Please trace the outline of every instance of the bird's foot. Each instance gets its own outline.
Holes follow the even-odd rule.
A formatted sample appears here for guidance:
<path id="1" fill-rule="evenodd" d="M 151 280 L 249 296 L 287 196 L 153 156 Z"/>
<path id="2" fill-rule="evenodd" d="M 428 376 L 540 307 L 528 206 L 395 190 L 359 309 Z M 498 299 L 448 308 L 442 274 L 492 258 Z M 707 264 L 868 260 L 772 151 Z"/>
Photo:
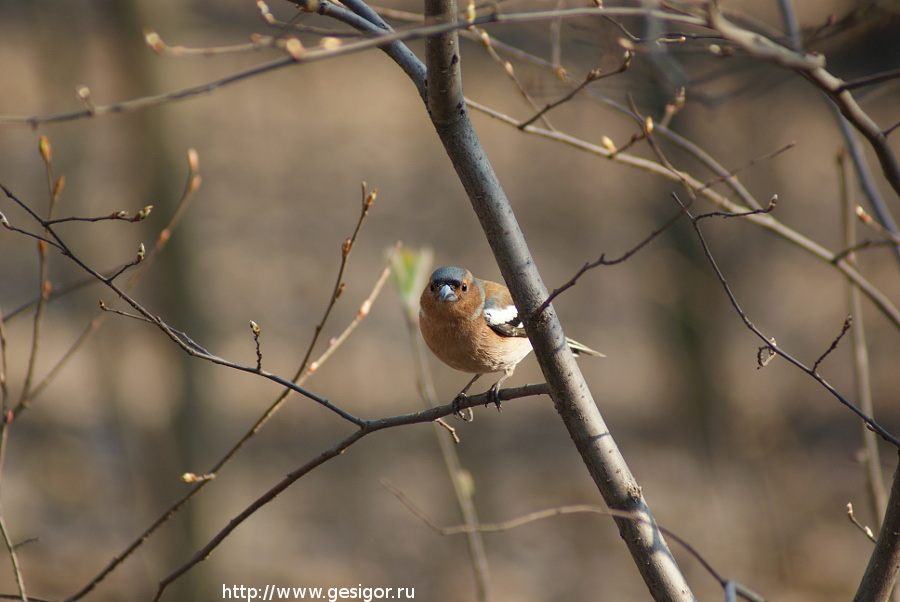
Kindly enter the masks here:
<path id="1" fill-rule="evenodd" d="M 491 403 L 494 403 L 496 407 L 498 412 L 502 412 L 501 401 L 499 394 L 499 387 L 493 386 L 486 391 L 487 399 L 485 407 L 489 406 Z"/>
<path id="2" fill-rule="evenodd" d="M 452 412 L 454 416 L 467 422 L 472 422 L 474 419 L 474 414 L 471 408 L 465 408 L 465 413 L 461 407 L 461 403 L 467 399 L 467 395 L 462 392 L 456 396 L 451 404 Z"/>

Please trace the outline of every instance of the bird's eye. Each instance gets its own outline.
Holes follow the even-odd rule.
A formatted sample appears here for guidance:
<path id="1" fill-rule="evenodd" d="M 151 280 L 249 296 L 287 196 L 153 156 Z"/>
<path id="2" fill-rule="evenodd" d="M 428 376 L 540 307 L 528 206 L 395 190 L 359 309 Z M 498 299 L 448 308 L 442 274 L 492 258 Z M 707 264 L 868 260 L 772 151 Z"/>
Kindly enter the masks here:
<path id="1" fill-rule="evenodd" d="M 460 288 L 462 292 L 466 292 L 468 290 L 468 286 L 467 283 L 462 283 L 460 287 Z"/>
<path id="2" fill-rule="evenodd" d="M 435 284 L 433 283 L 431 283 L 429 289 L 430 287 L 430 291 L 433 292 L 435 291 Z"/>

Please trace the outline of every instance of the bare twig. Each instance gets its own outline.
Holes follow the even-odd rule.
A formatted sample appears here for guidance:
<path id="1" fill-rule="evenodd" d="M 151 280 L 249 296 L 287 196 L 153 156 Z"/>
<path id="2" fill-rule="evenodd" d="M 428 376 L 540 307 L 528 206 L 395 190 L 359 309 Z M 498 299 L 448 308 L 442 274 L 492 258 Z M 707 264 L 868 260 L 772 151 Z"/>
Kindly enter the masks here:
<path id="1" fill-rule="evenodd" d="M 821 363 L 831 352 L 835 350 L 843 337 L 851 328 L 853 320 L 852 316 L 848 315 L 844 322 L 840 333 L 834 339 L 829 347 L 815 362 L 812 369 L 813 372 L 818 373 L 818 367 Z"/>
<path id="2" fill-rule="evenodd" d="M 192 199 L 200 184 L 197 153 L 193 148 L 188 150 L 188 165 L 189 169 L 184 191 L 171 218 L 166 226 L 161 232 L 154 247 L 146 253 L 139 270 L 135 270 L 123 290 L 130 290 L 163 249 L 180 220 L 188 208 Z M 55 378 L 66 364 L 100 327 L 105 316 L 101 314 L 93 319 L 66 351 L 47 372 L 42 379 L 31 388 L 31 399 L 37 397 Z M 99 282 L 93 275 L 69 285 L 51 288 L 48 297 L 48 303 L 81 288 Z M 40 296 L 37 300 L 27 303 L 13 311 L 2 319 L 7 321 L 37 305 L 40 301 Z M 125 267 L 121 266 L 102 278 L 111 280 L 123 271 Z M 149 209 L 145 208 L 139 213 L 146 213 L 141 219 L 131 218 L 124 220 L 133 222 L 143 220 L 149 213 Z M 10 190 L 0 184 L 7 196 L 19 203 Z M 56 242 L 48 239 L 48 243 L 63 252 L 63 248 Z M 15 228 L 9 229 L 30 236 L 28 232 Z M 116 312 L 107 307 L 101 301 L 101 309 Z M 25 407 L 18 407 L 17 413 L 22 411 Z M 39 216 L 31 215 L 39 221 Z"/>
<path id="3" fill-rule="evenodd" d="M 22 572 L 15 546 L 9 534 L 5 521 L 3 510 L 3 498 L 0 494 L 0 536 L 3 540 L 7 551 L 18 591 L 18 598 L 23 602 L 28 602 L 23 572 Z M 6 454 L 9 428 L 13 418 L 13 413 L 7 410 L 4 402 L 0 428 L 0 477 L 2 477 Z M 0 364 L 0 377 L 4 376 L 2 370 L 4 364 Z"/>
<path id="4" fill-rule="evenodd" d="M 799 49 L 793 50 L 778 44 L 759 34 L 753 33 L 734 25 L 722 16 L 716 3 L 709 3 L 708 8 L 709 26 L 720 33 L 726 39 L 736 44 L 752 56 L 772 61 L 780 65 L 797 71 L 806 77 L 831 98 L 845 118 L 866 138 L 878 157 L 885 177 L 897 195 L 900 195 L 900 166 L 884 132 L 858 104 L 848 89 L 844 87 L 844 82 L 834 76 L 825 69 L 825 61 L 823 56 L 805 53 Z"/>
<path id="5" fill-rule="evenodd" d="M 193 567 L 207 558 L 225 539 L 233 531 L 257 511 L 272 501 L 295 482 L 316 468 L 345 452 L 352 445 L 367 435 L 389 428 L 433 422 L 453 413 L 456 409 L 453 403 L 415 413 L 364 421 L 360 422 L 359 429 L 328 449 L 318 454 L 308 462 L 291 472 L 237 515 L 186 562 L 177 568 L 160 581 L 155 600 L 159 600 L 167 587 Z M 545 383 L 514 388 L 501 389 L 499 393 L 500 399 L 504 401 L 537 395 L 547 394 L 549 390 Z M 489 402 L 489 393 L 483 394 L 468 397 L 459 404 L 463 409 Z"/>
<path id="6" fill-rule="evenodd" d="M 670 169 L 653 161 L 594 144 L 562 132 L 545 130 L 532 125 L 525 128 L 523 132 L 559 142 L 623 164 L 629 165 L 666 178 L 684 183 L 694 190 L 699 191 L 698 195 L 733 214 L 746 213 L 748 209 L 711 188 L 704 188 L 704 183 L 684 172 L 673 173 Z M 747 214 L 746 219 L 780 236 L 789 242 L 825 261 L 830 262 L 834 259 L 834 253 L 768 215 L 758 214 Z M 896 328 L 900 329 L 900 311 L 888 297 L 845 261 L 839 259 L 834 264 L 845 276 L 857 285 L 860 289 L 891 322 Z M 518 124 L 517 120 L 467 98 L 467 105 L 507 124 L 514 127 Z"/>
<path id="7" fill-rule="evenodd" d="M 869 527 L 862 524 L 856 519 L 854 512 L 852 503 L 848 503 L 846 507 L 846 512 L 849 520 L 854 525 L 870 539 L 874 543 L 878 542 L 873 532 Z"/>
<path id="8" fill-rule="evenodd" d="M 568 93 L 556 101 L 549 103 L 530 118 L 520 123 L 517 128 L 521 130 L 535 122 L 537 119 L 542 118 L 549 111 L 571 100 L 584 89 L 591 84 L 602 79 L 620 74 L 626 71 L 629 67 L 634 56 L 633 51 L 626 51 L 621 65 L 615 70 L 604 74 L 600 69 L 591 70 L 582 82 L 576 86 Z"/>
<path id="9" fill-rule="evenodd" d="M 512 207 L 482 146 L 467 111 L 459 110 L 464 106 L 457 36 L 449 34 L 429 38 L 426 44 L 427 80 L 427 104 L 429 116 L 465 190 L 513 299 L 526 321 L 526 329 L 556 408 L 601 495 L 609 506 L 628 511 L 645 519 L 643 523 L 613 518 L 651 596 L 658 599 L 691 600 L 693 595 L 662 535 L 656 528 L 650 509 L 640 492 L 640 488 L 609 431 L 571 352 L 565 344 L 565 335 L 555 314 L 548 310 L 535 319 L 529 320 L 548 293 L 538 271 Z M 439 23 L 456 20 L 457 9 L 453 0 L 426 0 L 426 16 Z"/>
<path id="10" fill-rule="evenodd" d="M 439 404 L 428 367 L 426 347 L 417 327 L 418 305 L 418 293 L 425 287 L 426 274 L 431 271 L 433 254 L 429 248 L 418 252 L 406 250 L 396 254 L 393 261 L 395 278 L 402 300 L 407 331 L 415 361 L 416 380 L 421 399 L 425 407 L 436 408 Z M 460 443 L 456 431 L 442 420 L 437 420 L 435 433 L 447 474 L 454 491 L 455 498 L 464 524 L 476 526 L 480 522 L 467 472 L 463 467 L 454 443 Z M 487 555 L 481 533 L 474 530 L 466 535 L 479 601 L 491 600 L 491 593 Z"/>
<path id="11" fill-rule="evenodd" d="M 603 253 L 596 261 L 584 264 L 566 283 L 553 290 L 538 308 L 534 315 L 538 315 L 545 311 L 557 296 L 574 286 L 581 277 L 588 271 L 601 266 L 611 266 L 625 261 L 652 242 L 652 241 L 675 225 L 685 214 L 681 212 L 671 218 L 634 247 L 622 255 L 614 259 L 607 259 Z"/>
<path id="12" fill-rule="evenodd" d="M 482 43 L 488 54 L 496 63 L 500 65 L 506 75 L 513 83 L 516 87 L 519 93 L 532 108 L 538 112 L 532 120 L 541 119 L 545 126 L 549 129 L 554 129 L 544 114 L 547 110 L 540 111 L 536 102 L 528 92 L 525 87 L 516 75 L 512 63 L 501 58 L 493 47 L 492 40 L 486 30 L 472 27 L 470 31 L 477 33 L 480 37 Z"/>
<path id="13" fill-rule="evenodd" d="M 641 8 L 612 8 L 604 9 L 591 7 L 506 14 L 497 12 L 477 18 L 471 23 L 466 21 L 431 25 L 424 25 L 401 31 L 388 31 L 365 20 L 357 20 L 353 24 L 377 35 L 338 44 L 332 43 L 335 38 L 326 38 L 325 43 L 313 48 L 307 48 L 301 56 L 286 56 L 198 85 L 175 91 L 146 96 L 109 104 L 97 104 L 93 108 L 54 114 L 25 116 L 0 115 L 0 124 L 22 124 L 34 126 L 43 123 L 62 122 L 114 114 L 162 105 L 210 93 L 220 88 L 276 70 L 298 64 L 323 60 L 376 48 L 383 48 L 388 52 L 393 43 L 421 39 L 445 32 L 474 26 L 542 21 L 552 18 L 567 18 L 590 17 L 612 14 L 620 16 L 644 16 L 649 13 Z M 700 25 L 704 22 L 699 18 L 660 11 L 649 11 L 653 16 L 688 25 Z M 324 1 L 319 3 L 321 13 L 341 19 L 347 16 L 338 5 Z M 409 57 L 404 57 L 401 66 L 410 73 L 411 52 Z"/>
<path id="14" fill-rule="evenodd" d="M 369 295 L 362 303 L 359 308 L 356 316 L 348 325 L 341 334 L 330 341 L 326 349 L 319 358 L 309 364 L 306 370 L 307 375 L 311 374 L 319 368 L 337 349 L 359 325 L 368 314 L 375 299 L 379 294 L 391 273 L 390 258 L 387 263 Z M 396 252 L 397 245 L 392 252 Z"/>
<path id="15" fill-rule="evenodd" d="M 715 179 L 708 182 L 704 187 L 709 187 L 732 178 L 742 171 L 746 170 L 760 162 L 772 159 L 784 152 L 791 149 L 795 148 L 797 144 L 796 141 L 792 141 L 776 150 L 751 160 L 743 165 L 720 176 Z"/>
<path id="16" fill-rule="evenodd" d="M 854 602 L 882 602 L 888 600 L 894 587 L 900 566 L 900 470 L 895 470 L 884 520 L 864 575 L 854 598 Z"/>
<path id="17" fill-rule="evenodd" d="M 854 370 L 854 381 L 857 402 L 867 415 L 874 417 L 874 405 L 871 384 L 869 356 L 860 292 L 853 284 L 848 282 L 848 307 L 851 316 L 855 316 L 856 326 L 853 330 L 852 335 Z M 864 425 L 861 431 L 865 454 L 863 461 L 867 477 L 870 504 L 875 520 L 875 527 L 879 528 L 886 509 L 887 496 L 882 471 L 877 439 L 874 433 Z M 855 246 L 857 221 L 853 207 L 849 169 L 846 148 L 838 154 L 838 170 L 844 246 L 850 249 Z M 855 266 L 855 257 L 851 252 L 846 259 Z"/>
<path id="18" fill-rule="evenodd" d="M 673 194 L 672 196 L 685 212 L 700 243 L 703 251 L 716 276 L 726 293 L 731 304 L 747 328 L 763 341 L 767 347 L 809 375 L 833 395 L 836 399 L 860 418 L 869 427 L 886 441 L 900 449 L 900 438 L 889 432 L 840 393 L 814 370 L 808 367 L 781 348 L 777 346 L 756 327 L 742 309 L 716 262 L 699 226 L 698 218 L 691 215 L 687 207 Z"/>
<path id="19" fill-rule="evenodd" d="M 900 78 L 900 69 L 894 69 L 858 78 L 857 79 L 843 82 L 837 89 L 837 91 L 849 90 L 853 90 L 857 88 L 878 84 Z"/>
<path id="20" fill-rule="evenodd" d="M 261 329 L 255 321 L 251 320 L 250 322 L 250 326 L 254 341 L 256 352 L 257 362 L 256 366 L 257 372 L 262 372 L 262 362 L 263 358 L 261 350 L 259 338 L 261 333 Z"/>
<path id="21" fill-rule="evenodd" d="M 151 314 L 113 282 L 120 270 L 111 277 L 101 275 L 74 254 L 53 227 L 3 185 L 6 195 L 32 216 L 47 232 L 53 242 L 63 253 L 95 279 L 103 283 L 135 310 L 133 314 L 101 305 L 103 309 L 125 316 L 149 322 L 161 330 L 188 354 L 226 367 L 259 375 L 285 387 L 285 392 L 263 415 L 250 430 L 212 470 L 206 473 L 210 478 L 199 479 L 194 488 L 174 504 L 120 554 L 86 585 L 67 600 L 72 601 L 80 599 L 94 588 L 163 524 L 176 513 L 228 462 L 274 413 L 281 405 L 289 392 L 293 391 L 312 399 L 343 418 L 359 426 L 367 423 L 295 383 L 303 372 L 302 366 L 292 381 L 285 379 L 256 367 L 245 366 L 214 355 L 195 343 L 186 335 L 170 327 L 159 317 Z M 363 221 L 375 199 L 375 192 L 368 193 L 363 185 L 363 199 L 361 216 L 352 236 L 342 243 L 342 266 L 326 314 L 326 318 L 343 289 L 342 275 L 346 260 L 359 232 Z M 310 347 L 303 365 L 307 364 L 314 342 Z M 324 318 L 317 327 L 317 336 L 324 324 Z M 336 346 L 332 345 L 327 353 L 331 354 Z M 165 242 L 168 237 L 160 236 L 160 242 Z M 385 278 L 380 279 L 379 289 Z M 361 312 L 362 317 L 368 312 Z M 375 297 L 371 295 L 369 302 Z"/>
<path id="22" fill-rule="evenodd" d="M 39 286 L 38 301 L 34 312 L 32 326 L 32 338 L 25 379 L 19 399 L 13 411 L 14 415 L 29 405 L 32 395 L 32 382 L 35 376 L 43 316 L 52 286 L 49 281 L 48 276 L 47 243 L 40 239 L 38 243 L 39 275 Z M 48 182 L 49 206 L 47 220 L 53 219 L 64 183 L 64 178 L 55 179 L 53 171 L 52 154 L 52 148 L 49 141 L 44 135 L 39 138 L 39 150 L 45 164 L 45 169 Z M 42 226 L 47 230 L 46 220 L 42 220 Z"/>
<path id="23" fill-rule="evenodd" d="M 594 505 L 582 504 L 559 506 L 536 511 L 498 523 L 483 523 L 473 526 L 466 524 L 456 526 L 442 527 L 414 504 L 402 491 L 386 479 L 382 479 L 380 484 L 392 494 L 415 516 L 435 532 L 445 536 L 468 533 L 474 528 L 483 533 L 508 531 L 536 521 L 572 514 L 593 514 L 618 517 L 639 522 L 645 520 L 630 513 Z M 745 586 L 724 578 L 711 565 L 692 545 L 665 527 L 658 526 L 659 530 L 681 546 L 703 566 L 705 570 L 717 580 L 723 588 L 730 584 L 738 595 L 753 602 L 766 602 L 763 598 Z"/>
<path id="24" fill-rule="evenodd" d="M 305 355 L 293 379 L 295 382 L 306 371 L 311 367 L 310 362 L 311 356 L 321 334 L 323 328 L 345 286 L 343 278 L 348 258 L 365 220 L 377 196 L 377 190 L 373 190 L 370 194 L 367 190 L 366 183 L 362 181 L 361 185 L 362 193 L 362 202 L 360 215 L 352 235 L 342 242 L 341 253 L 341 261 L 335 282 L 329 302 L 315 330 Z"/>

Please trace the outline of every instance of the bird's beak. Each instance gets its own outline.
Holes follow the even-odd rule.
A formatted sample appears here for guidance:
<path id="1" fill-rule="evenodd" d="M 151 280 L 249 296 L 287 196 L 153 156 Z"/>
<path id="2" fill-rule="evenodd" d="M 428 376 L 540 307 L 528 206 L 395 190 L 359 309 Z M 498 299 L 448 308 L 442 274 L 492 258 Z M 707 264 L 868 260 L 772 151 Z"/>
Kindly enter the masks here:
<path id="1" fill-rule="evenodd" d="M 446 284 L 442 284 L 436 291 L 436 296 L 437 300 L 444 301 L 456 301 L 456 295 L 453 289 L 450 285 Z"/>

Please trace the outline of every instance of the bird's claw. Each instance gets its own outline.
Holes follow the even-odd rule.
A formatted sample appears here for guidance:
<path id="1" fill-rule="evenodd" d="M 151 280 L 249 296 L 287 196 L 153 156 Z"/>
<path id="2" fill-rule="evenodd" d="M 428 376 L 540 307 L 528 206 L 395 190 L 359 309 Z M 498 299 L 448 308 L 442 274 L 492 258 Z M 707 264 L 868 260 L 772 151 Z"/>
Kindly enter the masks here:
<path id="1" fill-rule="evenodd" d="M 454 399 L 451 405 L 453 415 L 462 420 L 468 422 L 472 422 L 474 419 L 474 414 L 471 408 L 465 408 L 465 414 L 460 406 L 463 401 L 467 399 L 467 397 L 464 393 L 460 393 Z"/>
<path id="2" fill-rule="evenodd" d="M 487 400 L 485 404 L 485 407 L 489 406 L 492 403 L 494 403 L 496 407 L 498 412 L 502 412 L 501 401 L 499 394 L 499 389 L 495 387 L 490 387 L 486 393 L 487 397 Z"/>

